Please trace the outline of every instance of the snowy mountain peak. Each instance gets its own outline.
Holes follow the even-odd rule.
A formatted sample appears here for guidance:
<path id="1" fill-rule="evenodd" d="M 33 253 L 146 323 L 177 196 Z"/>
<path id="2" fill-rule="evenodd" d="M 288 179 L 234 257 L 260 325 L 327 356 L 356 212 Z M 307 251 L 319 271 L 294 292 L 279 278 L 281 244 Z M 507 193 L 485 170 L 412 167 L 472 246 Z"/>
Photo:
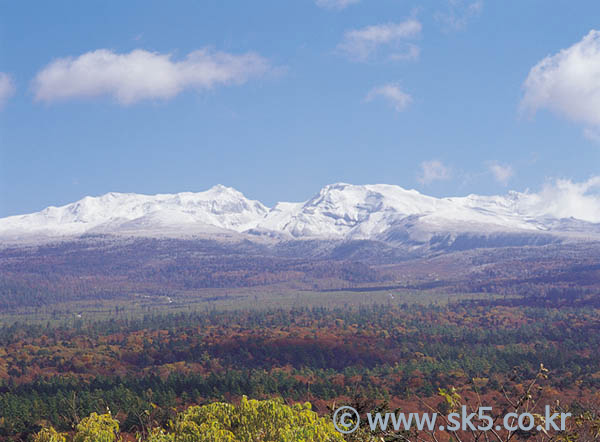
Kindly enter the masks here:
<path id="1" fill-rule="evenodd" d="M 322 188 L 314 197 L 303 203 L 278 203 L 272 208 L 250 199 L 234 188 L 217 185 L 205 191 L 150 195 L 111 192 L 97 197 L 85 197 L 78 201 L 61 207 L 49 207 L 37 213 L 0 219 L 0 240 L 17 240 L 35 237 L 55 237 L 79 235 L 88 233 L 131 234 L 152 236 L 161 235 L 198 235 L 258 233 L 274 237 L 341 239 L 372 239 L 388 241 L 392 238 L 401 238 L 419 242 L 435 236 L 455 236 L 460 233 L 487 235 L 492 232 L 529 233 L 541 232 L 599 234 L 600 226 L 593 223 L 600 221 L 600 205 L 572 198 L 561 205 L 559 200 L 548 205 L 543 194 L 511 192 L 504 196 L 481 196 L 473 194 L 465 197 L 436 198 L 397 186 L 384 184 L 362 185 L 335 183 Z"/>
<path id="2" fill-rule="evenodd" d="M 241 192 L 229 187 L 218 185 L 204 192 L 185 192 L 174 194 L 143 195 L 132 193 L 120 193 L 112 192 L 96 197 L 87 196 L 76 202 L 59 207 L 52 206 L 36 213 L 0 219 L 0 237 L 25 237 L 29 235 L 54 236 L 77 235 L 96 232 L 109 233 L 130 232 L 136 230 L 158 233 L 162 230 L 203 231 L 213 232 L 214 228 L 237 231 L 243 231 L 253 227 L 268 213 L 269 209 L 259 202 L 247 199 Z"/>

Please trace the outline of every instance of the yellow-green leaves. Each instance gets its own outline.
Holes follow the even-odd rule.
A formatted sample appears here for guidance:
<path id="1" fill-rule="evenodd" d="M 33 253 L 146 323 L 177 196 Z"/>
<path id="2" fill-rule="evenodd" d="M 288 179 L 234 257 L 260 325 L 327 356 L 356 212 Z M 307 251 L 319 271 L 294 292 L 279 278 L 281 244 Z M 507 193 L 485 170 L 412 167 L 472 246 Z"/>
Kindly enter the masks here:
<path id="1" fill-rule="evenodd" d="M 148 438 L 143 441 L 148 442 L 172 442 L 175 440 L 173 434 L 166 433 L 163 429 L 159 429 L 155 428 L 151 433 L 148 437 Z"/>
<path id="2" fill-rule="evenodd" d="M 170 423 L 168 431 L 161 428 L 154 428 L 148 437 L 139 442 L 316 442 L 345 442 L 341 435 L 336 431 L 330 419 L 320 417 L 312 411 L 309 403 L 287 406 L 281 399 L 263 400 L 250 400 L 244 396 L 239 405 L 219 402 L 201 406 L 193 406 L 180 413 L 174 421 Z M 100 415 L 93 413 L 77 425 L 72 442 L 117 442 L 120 424 L 109 414 Z M 34 438 L 34 442 L 67 442 L 65 436 L 56 432 L 53 428 L 41 430 Z"/>
<path id="3" fill-rule="evenodd" d="M 77 425 L 76 429 L 77 431 L 72 442 L 116 442 L 119 429 L 119 424 L 109 413 L 100 415 L 93 413 L 90 416 L 84 419 Z"/>
<path id="4" fill-rule="evenodd" d="M 452 387 L 449 389 L 438 388 L 438 394 L 445 399 L 448 409 L 453 411 L 458 408 L 461 404 L 462 399 L 460 395 L 454 387 Z"/>
<path id="5" fill-rule="evenodd" d="M 311 410 L 310 404 L 299 404 L 292 406 L 285 405 L 281 400 L 268 400 L 262 401 L 250 400 L 243 396 L 240 404 L 236 406 L 225 403 L 215 403 L 199 407 L 191 407 L 179 416 L 172 426 L 172 433 L 176 442 L 287 442 L 292 440 L 298 442 L 332 442 L 343 441 L 340 434 L 334 428 L 331 421 L 320 417 Z"/>
<path id="6" fill-rule="evenodd" d="M 66 437 L 61 433 L 59 433 L 52 427 L 48 428 L 44 428 L 32 437 L 33 442 L 66 442 Z"/>

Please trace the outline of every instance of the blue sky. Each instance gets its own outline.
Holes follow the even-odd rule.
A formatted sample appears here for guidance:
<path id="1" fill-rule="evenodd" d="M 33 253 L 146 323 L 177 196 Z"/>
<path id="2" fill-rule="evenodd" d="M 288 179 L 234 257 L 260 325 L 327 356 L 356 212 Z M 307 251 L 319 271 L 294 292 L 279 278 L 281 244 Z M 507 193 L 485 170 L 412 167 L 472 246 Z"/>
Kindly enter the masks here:
<path id="1" fill-rule="evenodd" d="M 583 183 L 600 173 L 600 32 L 600 5 L 598 1 L 449 0 L 427 1 L 390 0 L 146 1 L 117 2 L 2 2 L 0 13 L 0 216 L 30 212 L 111 191 L 149 193 L 201 191 L 221 182 L 265 203 L 307 200 L 324 185 L 335 182 L 395 184 L 437 196 L 504 193 L 511 189 L 536 191 L 557 178 Z"/>

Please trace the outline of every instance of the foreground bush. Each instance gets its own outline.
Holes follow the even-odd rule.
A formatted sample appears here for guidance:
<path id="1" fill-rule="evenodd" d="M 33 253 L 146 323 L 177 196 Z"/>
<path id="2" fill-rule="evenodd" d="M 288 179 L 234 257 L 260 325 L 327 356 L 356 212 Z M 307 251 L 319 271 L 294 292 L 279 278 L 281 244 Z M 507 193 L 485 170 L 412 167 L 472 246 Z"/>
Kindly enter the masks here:
<path id="1" fill-rule="evenodd" d="M 226 403 L 214 403 L 203 406 L 193 406 L 178 415 L 175 421 L 171 423 L 168 430 L 157 428 L 151 430 L 149 436 L 138 439 L 147 442 L 290 442 L 340 442 L 344 440 L 334 427 L 330 419 L 320 417 L 312 411 L 309 403 L 289 406 L 278 400 L 249 400 L 244 396 L 238 406 Z M 52 428 L 42 430 L 34 436 L 33 442 L 114 442 L 118 441 L 119 423 L 108 414 L 100 415 L 94 413 L 76 426 L 76 432 L 72 438 L 68 438 L 58 433 Z"/>
<path id="2" fill-rule="evenodd" d="M 66 442 L 66 438 L 63 434 L 59 433 L 53 428 L 44 428 L 34 436 L 33 439 L 34 442 Z"/>

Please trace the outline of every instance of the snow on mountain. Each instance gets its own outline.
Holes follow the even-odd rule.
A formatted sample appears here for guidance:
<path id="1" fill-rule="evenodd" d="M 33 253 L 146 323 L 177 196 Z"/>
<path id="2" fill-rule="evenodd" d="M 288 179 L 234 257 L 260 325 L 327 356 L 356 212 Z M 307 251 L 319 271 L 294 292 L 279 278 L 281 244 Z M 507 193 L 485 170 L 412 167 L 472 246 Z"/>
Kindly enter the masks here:
<path id="1" fill-rule="evenodd" d="M 81 235 L 87 233 L 134 234 L 147 236 L 249 234 L 256 238 L 262 235 L 289 239 L 296 238 L 408 240 L 415 242 L 426 242 L 434 236 L 465 234 L 488 235 L 497 233 L 542 234 L 600 234 L 600 225 L 588 221 L 600 218 L 593 208 L 585 207 L 585 219 L 578 219 L 575 212 L 571 218 L 552 216 L 537 194 L 511 192 L 504 196 L 488 196 L 470 195 L 465 197 L 437 198 L 424 195 L 415 190 L 408 190 L 392 185 L 354 185 L 339 183 L 326 186 L 314 197 L 303 203 L 278 203 L 271 209 L 256 201 L 250 200 L 237 190 L 219 185 L 204 192 L 150 195 L 111 193 L 98 197 L 86 197 L 79 201 L 60 207 L 49 207 L 37 213 L 0 219 L 0 240 Z"/>
<path id="2" fill-rule="evenodd" d="M 272 210 L 261 224 L 263 229 L 285 231 L 295 237 L 349 237 L 357 239 L 374 238 L 388 229 L 398 221 L 410 216 L 418 216 L 420 222 L 441 228 L 469 224 L 485 225 L 494 229 L 522 229 L 531 230 L 541 227 L 530 223 L 528 217 L 517 214 L 513 205 L 504 197 L 480 197 L 474 195 L 462 198 L 436 198 L 420 194 L 415 190 L 406 190 L 398 186 L 388 185 L 354 185 L 339 183 L 324 187 L 316 196 L 302 205 L 276 206 L 277 213 L 275 217 Z"/>
<path id="3" fill-rule="evenodd" d="M 80 235 L 86 233 L 109 233 L 134 232 L 138 230 L 156 234 L 163 230 L 178 229 L 185 233 L 216 232 L 221 230 L 241 232 L 252 227 L 268 213 L 268 209 L 260 202 L 247 199 L 238 190 L 218 185 L 206 191 L 197 193 L 187 192 L 175 194 L 142 195 L 136 194 L 109 193 L 99 197 L 86 197 L 74 203 L 59 207 L 49 207 L 37 213 L 0 219 L 0 237 L 25 238 L 30 235 L 45 236 L 61 236 Z"/>

